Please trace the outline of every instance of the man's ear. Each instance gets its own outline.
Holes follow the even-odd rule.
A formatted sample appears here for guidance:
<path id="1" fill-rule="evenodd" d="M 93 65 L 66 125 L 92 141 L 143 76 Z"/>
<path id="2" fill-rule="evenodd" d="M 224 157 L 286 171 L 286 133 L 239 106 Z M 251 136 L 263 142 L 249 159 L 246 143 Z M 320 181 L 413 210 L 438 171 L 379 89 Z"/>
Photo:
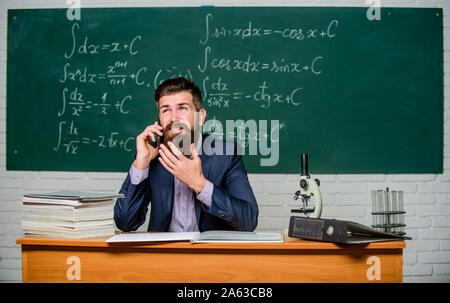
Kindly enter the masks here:
<path id="1" fill-rule="evenodd" d="M 206 110 L 203 108 L 202 108 L 197 112 L 198 114 L 198 122 L 200 126 L 204 124 L 206 117 Z"/>

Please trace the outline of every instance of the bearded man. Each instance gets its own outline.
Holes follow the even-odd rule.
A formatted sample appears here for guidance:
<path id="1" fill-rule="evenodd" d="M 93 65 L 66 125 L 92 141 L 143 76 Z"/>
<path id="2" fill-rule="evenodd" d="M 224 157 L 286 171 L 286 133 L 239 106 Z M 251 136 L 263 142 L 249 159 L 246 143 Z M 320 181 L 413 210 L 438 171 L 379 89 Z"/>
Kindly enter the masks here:
<path id="1" fill-rule="evenodd" d="M 135 231 L 145 222 L 147 212 L 150 204 L 150 216 L 147 231 L 161 231 L 180 232 L 218 230 L 229 230 L 252 231 L 256 228 L 258 219 L 258 207 L 252 190 L 250 186 L 242 158 L 237 151 L 237 143 L 211 138 L 198 132 L 206 117 L 206 111 L 202 106 L 201 92 L 197 85 L 191 81 L 181 77 L 167 80 L 160 84 L 155 91 L 155 98 L 158 110 L 158 121 L 146 128 L 136 139 L 136 155 L 120 191 L 126 197 L 117 199 L 114 209 L 114 218 L 117 227 L 123 231 Z M 208 142 L 208 152 L 202 152 L 204 148 L 202 142 Z"/>

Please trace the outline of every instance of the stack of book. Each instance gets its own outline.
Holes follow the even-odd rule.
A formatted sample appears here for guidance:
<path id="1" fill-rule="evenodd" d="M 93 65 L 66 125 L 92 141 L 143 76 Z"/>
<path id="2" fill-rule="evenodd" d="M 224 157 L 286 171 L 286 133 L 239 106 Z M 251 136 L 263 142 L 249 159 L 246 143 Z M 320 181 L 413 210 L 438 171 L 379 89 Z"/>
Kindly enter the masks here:
<path id="1" fill-rule="evenodd" d="M 28 235 L 32 235 L 78 239 L 92 237 L 108 236 L 114 234 L 113 215 L 114 199 L 124 195 L 116 195 L 93 193 L 66 191 L 60 191 L 42 194 L 27 194 L 23 196 L 22 215 L 22 224 L 23 232 Z"/>

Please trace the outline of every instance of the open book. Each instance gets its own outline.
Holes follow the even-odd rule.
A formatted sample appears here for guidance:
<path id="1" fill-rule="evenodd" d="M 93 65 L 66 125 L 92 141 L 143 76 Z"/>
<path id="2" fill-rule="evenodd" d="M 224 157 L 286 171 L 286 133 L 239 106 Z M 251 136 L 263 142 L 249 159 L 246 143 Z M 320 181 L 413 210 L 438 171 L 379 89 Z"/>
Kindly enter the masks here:
<path id="1" fill-rule="evenodd" d="M 116 235 L 108 239 L 106 242 L 111 243 L 142 242 L 174 241 L 189 241 L 192 243 L 244 243 L 267 242 L 283 242 L 283 237 L 281 233 L 244 232 L 238 231 L 234 231 L 212 230 L 214 231 L 198 232 L 168 232 L 146 233 L 124 233 Z"/>

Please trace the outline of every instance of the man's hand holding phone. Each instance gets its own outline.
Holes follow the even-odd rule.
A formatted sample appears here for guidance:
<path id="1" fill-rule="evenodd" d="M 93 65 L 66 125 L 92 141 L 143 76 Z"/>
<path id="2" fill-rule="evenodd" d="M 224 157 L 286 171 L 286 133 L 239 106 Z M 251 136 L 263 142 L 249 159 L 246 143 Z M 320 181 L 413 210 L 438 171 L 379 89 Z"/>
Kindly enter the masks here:
<path id="1" fill-rule="evenodd" d="M 148 168 L 150 163 L 158 154 L 158 149 L 152 146 L 149 140 L 156 142 L 156 134 L 159 136 L 163 136 L 163 127 L 158 124 L 158 122 L 153 123 L 155 124 L 149 126 L 140 134 L 136 138 L 136 148 L 137 152 L 135 161 L 133 163 L 134 167 L 138 169 L 144 169 Z"/>

